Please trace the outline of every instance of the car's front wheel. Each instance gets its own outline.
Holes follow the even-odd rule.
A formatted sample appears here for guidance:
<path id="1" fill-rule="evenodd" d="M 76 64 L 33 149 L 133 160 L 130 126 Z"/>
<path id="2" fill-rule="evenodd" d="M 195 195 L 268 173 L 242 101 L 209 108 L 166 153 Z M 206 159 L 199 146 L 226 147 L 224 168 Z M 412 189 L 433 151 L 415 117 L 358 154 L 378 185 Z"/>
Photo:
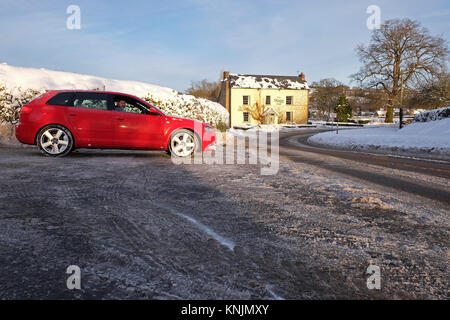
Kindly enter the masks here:
<path id="1" fill-rule="evenodd" d="M 176 131 L 171 137 L 170 141 L 169 150 L 171 154 L 177 157 L 188 157 L 193 155 L 199 148 L 199 142 L 195 135 L 192 131 L 184 129 Z"/>
<path id="2" fill-rule="evenodd" d="M 50 125 L 41 129 L 37 137 L 37 144 L 42 153 L 48 156 L 56 157 L 60 157 L 64 156 L 68 154 L 72 151 L 73 147 L 73 137 L 70 131 L 66 128 L 62 126 L 58 125 Z"/>

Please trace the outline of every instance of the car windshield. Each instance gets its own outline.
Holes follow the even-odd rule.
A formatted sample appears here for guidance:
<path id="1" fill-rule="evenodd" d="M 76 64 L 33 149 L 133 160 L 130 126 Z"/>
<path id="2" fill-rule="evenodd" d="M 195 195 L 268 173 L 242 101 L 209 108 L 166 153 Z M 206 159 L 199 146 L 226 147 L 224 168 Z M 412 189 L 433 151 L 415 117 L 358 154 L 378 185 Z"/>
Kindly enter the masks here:
<path id="1" fill-rule="evenodd" d="M 161 113 L 164 115 L 168 115 L 167 114 L 157 107 L 150 103 L 144 100 L 137 97 L 134 98 L 141 102 L 145 104 L 146 106 L 150 106 L 156 109 Z"/>

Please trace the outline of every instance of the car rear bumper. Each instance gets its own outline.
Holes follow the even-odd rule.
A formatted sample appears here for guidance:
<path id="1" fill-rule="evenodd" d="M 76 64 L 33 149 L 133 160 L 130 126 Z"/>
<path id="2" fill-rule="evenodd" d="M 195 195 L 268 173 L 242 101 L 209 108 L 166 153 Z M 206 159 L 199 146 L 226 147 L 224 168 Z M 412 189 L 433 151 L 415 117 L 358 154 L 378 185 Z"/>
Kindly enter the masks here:
<path id="1" fill-rule="evenodd" d="M 26 126 L 19 122 L 18 122 L 15 127 L 15 134 L 18 141 L 24 144 L 31 144 L 31 145 L 35 144 L 34 138 L 35 138 L 33 133 L 32 130 L 30 130 L 29 126 Z"/>

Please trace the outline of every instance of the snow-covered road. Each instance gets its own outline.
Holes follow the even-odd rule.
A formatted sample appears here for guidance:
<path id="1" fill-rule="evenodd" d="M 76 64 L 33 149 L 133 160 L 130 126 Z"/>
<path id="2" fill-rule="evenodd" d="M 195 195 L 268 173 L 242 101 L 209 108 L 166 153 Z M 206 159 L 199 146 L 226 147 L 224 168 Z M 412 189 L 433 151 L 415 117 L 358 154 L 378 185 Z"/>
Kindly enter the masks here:
<path id="1" fill-rule="evenodd" d="M 445 163 L 427 170 L 417 170 L 394 161 L 393 165 L 370 162 L 302 149 L 294 143 L 312 132 L 306 129 L 283 134 L 281 141 L 281 161 L 278 175 L 261 176 L 259 165 L 174 165 L 166 154 L 157 152 L 79 150 L 67 158 L 53 159 L 43 157 L 35 148 L 0 148 L 0 265 L 0 299 L 24 298 L 106 298 L 209 299 L 406 298 L 448 298 L 448 278 L 447 259 L 450 222 L 447 203 L 429 193 L 422 195 L 368 178 L 371 174 L 423 185 L 423 191 L 429 186 L 440 192 L 448 192 L 450 170 Z M 66 267 L 77 264 L 82 269 L 82 291 L 71 291 L 66 288 Z M 368 290 L 366 269 L 371 263 L 381 268 L 382 290 Z M 350 170 L 366 173 L 362 177 L 352 174 Z"/>

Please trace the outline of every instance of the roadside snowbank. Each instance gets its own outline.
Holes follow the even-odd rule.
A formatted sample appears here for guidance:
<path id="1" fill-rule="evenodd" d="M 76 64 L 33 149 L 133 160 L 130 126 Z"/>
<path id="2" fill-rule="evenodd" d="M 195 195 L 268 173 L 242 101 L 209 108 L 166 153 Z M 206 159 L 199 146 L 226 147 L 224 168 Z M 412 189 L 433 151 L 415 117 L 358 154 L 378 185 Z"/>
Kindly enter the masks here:
<path id="1" fill-rule="evenodd" d="M 198 119 L 212 124 L 216 124 L 220 121 L 227 123 L 228 119 L 228 113 L 224 107 L 218 103 L 205 99 L 200 99 L 193 96 L 179 93 L 173 89 L 136 81 L 116 80 L 93 76 L 74 73 L 41 69 L 11 66 L 5 63 L 0 63 L 0 85 L 6 85 L 13 93 L 18 92 L 18 88 L 25 89 L 33 89 L 37 91 L 63 89 L 90 90 L 95 89 L 120 92 L 131 94 L 141 98 L 148 97 L 162 104 L 162 109 L 167 108 L 169 113 L 180 116 L 190 118 L 195 118 L 200 116 L 203 119 Z"/>
<path id="2" fill-rule="evenodd" d="M 445 158 L 450 158 L 450 118 L 445 118 L 440 120 L 424 122 L 414 122 L 401 129 L 390 127 L 339 130 L 339 135 L 334 131 L 325 132 L 313 136 L 308 139 L 308 142 L 317 144 L 330 146 L 347 149 L 371 151 L 388 151 L 413 153 L 423 153 L 433 155 L 441 155 Z"/>
<path id="3" fill-rule="evenodd" d="M 289 125 L 257 125 L 240 126 L 231 128 L 227 130 L 227 134 L 232 136 L 241 137 L 252 137 L 256 136 L 260 133 L 287 132 L 285 131 L 301 130 L 313 128 L 318 127 L 315 125 L 306 125 L 308 124 L 300 125 Z"/>
<path id="4" fill-rule="evenodd" d="M 443 107 L 445 108 L 436 109 L 420 113 L 416 115 L 415 114 L 414 121 L 417 122 L 423 122 L 439 120 L 450 117 L 450 107 Z"/>

